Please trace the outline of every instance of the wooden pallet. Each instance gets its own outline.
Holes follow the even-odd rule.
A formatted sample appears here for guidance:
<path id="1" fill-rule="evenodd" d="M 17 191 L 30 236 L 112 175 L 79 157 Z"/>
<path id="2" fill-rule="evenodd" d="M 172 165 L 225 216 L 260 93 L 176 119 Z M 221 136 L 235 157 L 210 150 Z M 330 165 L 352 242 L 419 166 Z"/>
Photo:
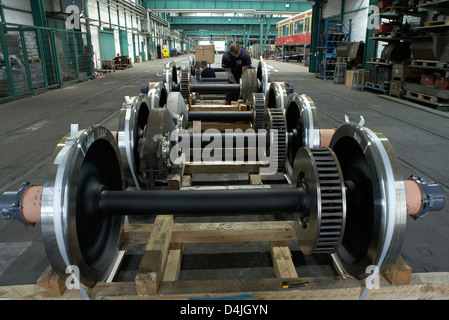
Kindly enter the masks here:
<path id="1" fill-rule="evenodd" d="M 433 103 L 437 103 L 440 102 L 441 99 L 436 96 L 434 96 L 413 91 L 407 89 L 406 94 L 409 97 L 414 97 L 420 99 L 418 100 L 422 100 Z"/>
<path id="2" fill-rule="evenodd" d="M 447 100 L 444 100 L 438 97 L 409 90 L 407 90 L 405 95 L 404 97 L 408 99 L 423 103 L 428 104 L 435 107 L 437 110 L 444 111 L 449 111 L 449 104 Z"/>
<path id="3" fill-rule="evenodd" d="M 90 299 L 118 299 L 122 300 L 137 299 L 157 300 L 213 298 L 266 300 L 271 299 L 291 300 L 296 299 L 359 299 L 365 286 L 365 281 L 342 276 L 310 277 L 300 277 L 292 259 L 292 254 L 286 242 L 295 238 L 293 222 L 285 221 L 253 222 L 219 223 L 173 223 L 173 216 L 158 216 L 153 224 L 138 224 L 126 225 L 122 238 L 123 244 L 138 243 L 147 243 L 134 282 L 101 282 L 91 288 L 83 287 Z M 273 277 L 257 279 L 198 280 L 179 280 L 184 243 L 239 242 L 243 241 L 261 241 L 268 242 L 270 255 L 273 263 Z M 379 279 L 379 288 L 370 290 L 368 299 L 447 299 L 449 295 L 449 273 L 422 273 L 414 274 L 404 259 L 400 257 L 395 265 Z M 82 299 L 80 291 L 75 289 L 65 289 L 65 277 L 53 273 L 49 267 L 43 274 L 37 284 L 0 287 L 0 299 Z M 308 286 L 284 290 L 280 285 L 281 281 L 299 280 L 306 281 Z"/>
<path id="4" fill-rule="evenodd" d="M 366 285 L 364 281 L 352 278 L 344 274 L 336 261 L 329 256 L 330 263 L 329 268 L 333 269 L 332 275 L 308 277 L 301 276 L 301 266 L 295 265 L 288 242 L 296 239 L 294 221 L 218 222 L 175 223 L 172 215 L 161 215 L 156 217 L 153 223 L 141 223 L 125 224 L 120 243 L 122 256 L 129 246 L 140 244 L 144 247 L 139 265 L 134 277 L 134 281 L 114 281 L 122 266 L 122 259 L 118 258 L 113 272 L 105 282 L 98 283 L 91 288 L 83 287 L 90 299 L 134 300 L 139 299 L 153 300 L 228 299 L 273 300 L 314 299 L 359 299 Z M 267 244 L 271 259 L 273 276 L 268 278 L 250 279 L 200 280 L 180 280 L 183 249 L 185 244 L 236 243 L 242 242 L 262 242 Z M 447 299 L 449 295 L 449 273 L 434 273 L 412 274 L 412 270 L 404 259 L 399 257 L 398 262 L 379 278 L 379 288 L 372 289 L 368 295 L 368 299 Z M 66 288 L 67 275 L 56 274 L 49 266 L 38 280 L 36 284 L 0 287 L 0 299 L 83 299 L 80 290 Z M 249 185 L 238 186 L 234 188 L 261 187 L 271 187 L 263 184 L 260 175 L 249 174 Z M 281 281 L 303 280 L 309 284 L 304 287 L 286 289 L 281 287 Z"/>
<path id="5" fill-rule="evenodd" d="M 424 26 L 426 27 L 435 26 L 440 26 L 449 25 L 449 19 L 444 19 L 446 20 L 429 21 L 424 22 Z"/>
<path id="6" fill-rule="evenodd" d="M 115 72 L 115 69 L 97 69 L 97 73 L 105 74 L 109 74 L 110 73 Z"/>
<path id="7" fill-rule="evenodd" d="M 389 84 L 380 84 L 369 82 L 365 82 L 365 89 L 368 89 L 378 91 L 384 93 L 388 93 L 389 91 Z"/>
<path id="8" fill-rule="evenodd" d="M 449 68 L 449 63 L 441 62 L 434 60 L 422 60 L 416 59 L 418 60 L 412 60 L 411 62 L 411 66 L 427 67 L 434 68 Z"/>
<path id="9" fill-rule="evenodd" d="M 118 65 L 114 65 L 114 69 L 117 70 L 126 70 L 133 67 L 134 66 L 130 64 L 126 65 L 122 65 L 116 64 Z"/>
<path id="10" fill-rule="evenodd" d="M 378 64 L 389 65 L 397 64 L 399 62 L 389 60 L 382 58 L 377 58 L 373 57 L 370 62 L 369 60 L 368 63 L 374 64 Z"/>

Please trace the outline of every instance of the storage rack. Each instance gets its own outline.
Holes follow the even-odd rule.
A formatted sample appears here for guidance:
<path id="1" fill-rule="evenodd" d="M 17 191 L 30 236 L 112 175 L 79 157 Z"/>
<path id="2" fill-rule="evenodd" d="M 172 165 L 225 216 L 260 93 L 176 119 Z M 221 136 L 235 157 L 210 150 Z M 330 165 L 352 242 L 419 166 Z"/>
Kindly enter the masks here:
<path id="1" fill-rule="evenodd" d="M 342 23 L 332 23 L 328 18 L 323 27 L 320 23 L 318 26 L 318 40 L 316 66 L 316 77 L 323 79 L 326 78 L 332 79 L 334 77 L 335 67 L 337 57 L 336 50 L 339 43 L 346 43 L 351 41 L 351 30 L 352 18 L 349 22 L 348 28 Z"/>
<path id="2" fill-rule="evenodd" d="M 374 66 L 383 67 L 390 71 L 389 80 L 383 79 L 382 83 L 374 80 L 377 69 L 371 68 L 371 78 L 369 82 L 365 82 L 365 88 L 401 99 L 409 100 L 442 111 L 449 111 L 449 59 L 447 53 L 447 40 L 438 38 L 446 37 L 449 29 L 449 0 L 420 0 L 418 4 L 407 7 L 396 7 L 392 6 L 381 8 L 380 17 L 383 23 L 392 23 L 400 27 L 395 30 L 387 30 L 380 28 L 370 40 L 384 42 L 388 44 L 411 43 L 410 49 L 411 53 L 410 57 L 399 59 L 393 56 L 374 56 L 368 63 Z M 407 16 L 411 16 L 421 19 L 413 26 L 406 26 Z M 419 47 L 419 41 L 425 41 L 420 37 L 430 37 L 426 40 L 428 44 Z M 434 13 L 433 18 L 427 13 Z M 422 49 L 427 52 L 423 56 Z M 430 54 L 433 49 L 434 55 Z"/>
<path id="3" fill-rule="evenodd" d="M 406 30 L 405 20 L 405 16 L 412 16 L 420 18 L 420 24 L 422 24 L 422 12 L 408 11 L 407 8 L 400 8 L 392 7 L 390 8 L 386 8 L 380 13 L 380 17 L 383 27 L 385 24 L 385 20 L 387 20 L 387 25 L 392 24 L 398 27 L 398 30 L 391 30 L 387 32 L 380 28 L 378 32 L 370 39 L 377 41 L 385 42 L 389 45 L 401 45 L 401 43 L 410 43 L 410 38 L 412 30 Z M 402 64 L 405 60 L 392 56 L 385 58 L 372 57 L 371 61 L 366 62 L 377 67 L 383 67 L 383 70 L 388 70 L 390 75 L 392 72 L 392 66 L 395 64 Z M 391 87 L 391 78 L 386 81 L 378 81 L 375 76 L 371 76 L 369 81 L 365 83 L 365 88 L 379 92 L 388 94 Z M 395 82 L 395 88 L 399 85 Z"/>
<path id="4" fill-rule="evenodd" d="M 415 72 L 421 74 L 421 83 L 404 82 L 404 97 L 409 100 L 427 105 L 443 111 L 449 111 L 449 90 L 446 85 L 441 86 L 437 84 L 437 78 L 433 75 L 437 73 L 441 75 L 441 81 L 447 84 L 449 80 L 447 76 L 449 69 L 449 60 L 446 55 L 446 61 L 440 61 L 442 57 L 438 57 L 439 60 L 433 59 L 419 59 L 415 56 L 408 67 Z M 449 30 L 449 0 L 431 1 L 421 0 L 419 6 L 424 12 L 433 11 L 438 12 L 436 20 L 428 21 L 424 22 L 422 26 L 415 28 L 419 36 L 425 36 L 434 37 L 432 42 L 435 47 L 439 47 L 434 42 L 438 41 L 437 36 L 446 34 Z M 426 82 L 426 76 L 429 76 L 431 82 Z M 445 18 L 440 18 L 441 14 L 446 15 Z"/>

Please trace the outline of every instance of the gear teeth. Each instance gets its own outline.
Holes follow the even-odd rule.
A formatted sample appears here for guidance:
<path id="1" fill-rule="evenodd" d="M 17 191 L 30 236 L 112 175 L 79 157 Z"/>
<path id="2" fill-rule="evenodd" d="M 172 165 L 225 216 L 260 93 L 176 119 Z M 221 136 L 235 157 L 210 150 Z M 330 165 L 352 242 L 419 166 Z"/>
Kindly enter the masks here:
<path id="1" fill-rule="evenodd" d="M 253 128 L 256 130 L 262 129 L 263 122 L 264 118 L 265 108 L 265 101 L 264 94 L 262 93 L 253 93 L 253 101 L 252 99 L 254 116 L 253 121 Z"/>
<path id="2" fill-rule="evenodd" d="M 315 252 L 329 254 L 335 252 L 340 240 L 343 229 L 344 217 L 344 199 L 338 167 L 336 162 L 330 151 L 326 148 L 310 149 L 315 159 L 319 180 L 319 185 L 321 196 L 321 223 Z"/>
<path id="3" fill-rule="evenodd" d="M 190 96 L 190 70 L 188 69 L 182 69 L 181 71 L 180 88 L 180 92 L 183 98 L 187 100 L 189 100 Z"/>
<path id="4" fill-rule="evenodd" d="M 278 171 L 282 171 L 284 169 L 286 156 L 287 147 L 287 143 L 286 136 L 287 138 L 286 126 L 286 122 L 284 113 L 282 109 L 276 109 L 272 108 L 268 110 L 270 117 L 271 126 L 271 130 L 276 129 L 278 134 L 274 136 L 274 145 L 277 146 L 277 162 L 278 166 L 277 167 Z M 271 145 L 269 149 L 272 149 Z"/>

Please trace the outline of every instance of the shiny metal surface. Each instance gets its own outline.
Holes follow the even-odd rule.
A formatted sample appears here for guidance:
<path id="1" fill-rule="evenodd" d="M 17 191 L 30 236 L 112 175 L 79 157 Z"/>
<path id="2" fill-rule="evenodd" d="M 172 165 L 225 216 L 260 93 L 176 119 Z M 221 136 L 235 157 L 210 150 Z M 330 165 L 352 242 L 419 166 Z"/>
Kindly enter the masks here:
<path id="1" fill-rule="evenodd" d="M 289 133 L 294 133 L 294 140 L 289 143 L 288 157 L 291 164 L 295 158 L 297 150 L 302 147 L 315 148 L 319 148 L 321 145 L 321 139 L 318 115 L 313 101 L 310 97 L 304 94 L 293 93 L 288 96 L 288 99 L 286 109 L 287 131 Z"/>
<path id="2" fill-rule="evenodd" d="M 155 108 L 161 108 L 165 106 L 166 105 L 168 92 L 164 83 L 163 82 L 159 82 L 152 85 L 147 95 L 147 106 L 148 104 L 150 110 L 154 109 Z"/>
<path id="3" fill-rule="evenodd" d="M 42 197 L 41 222 L 43 243 L 51 265 L 56 272 L 64 274 L 68 265 L 76 266 L 80 273 L 81 282 L 89 286 L 106 278 L 110 272 L 116 257 L 122 222 L 122 217 L 114 217 L 103 220 L 89 220 L 82 216 L 82 207 L 85 203 L 80 199 L 80 195 L 84 190 L 85 185 L 81 184 L 83 176 L 96 178 L 110 190 L 122 190 L 122 171 L 119 159 L 119 151 L 113 136 L 105 127 L 95 125 L 72 136 L 63 138 L 54 151 L 44 184 Z M 95 171 L 97 174 L 88 174 Z"/>
<path id="4" fill-rule="evenodd" d="M 148 105 L 148 101 L 147 96 L 143 95 L 136 97 L 127 97 L 120 111 L 119 118 L 119 122 L 117 134 L 117 142 L 123 164 L 124 176 L 127 185 L 132 186 L 138 186 L 137 178 L 139 165 L 138 150 L 138 141 L 142 138 L 150 109 Z"/>
<path id="5" fill-rule="evenodd" d="M 284 83 L 282 82 L 272 82 L 269 87 L 268 91 L 266 95 L 266 107 L 269 108 L 277 108 L 282 109 L 284 112 L 287 104 L 288 98 L 288 97 L 286 92 Z"/>
<path id="6" fill-rule="evenodd" d="M 166 179 L 168 172 L 170 168 L 167 166 L 167 162 L 161 156 L 161 145 L 165 137 L 171 133 L 176 128 L 170 111 L 166 108 L 157 108 L 150 111 L 147 122 L 145 134 L 139 156 L 140 160 L 140 170 L 143 184 L 149 178 L 145 173 L 150 171 L 154 172 L 154 176 L 159 180 L 163 180 Z"/>
<path id="7" fill-rule="evenodd" d="M 185 102 L 185 101 L 180 92 L 171 92 L 168 94 L 166 107 L 170 112 L 173 118 L 175 124 L 177 128 L 187 129 L 189 122 L 189 112 L 188 107 Z"/>
<path id="8" fill-rule="evenodd" d="M 360 278 L 364 278 L 370 274 L 366 267 L 378 265 L 381 271 L 394 264 L 400 252 L 404 238 L 407 212 L 406 203 L 405 186 L 397 164 L 397 159 L 390 143 L 383 134 L 375 132 L 352 122 L 348 122 L 339 127 L 331 140 L 330 147 L 336 154 L 340 163 L 347 188 L 348 206 L 345 234 L 340 248 L 333 256 L 348 274 Z"/>
<path id="9" fill-rule="evenodd" d="M 176 63 L 173 61 L 166 63 L 163 72 L 163 81 L 165 85 L 166 89 L 168 93 L 172 91 L 172 89 L 173 83 L 177 84 L 178 82 L 178 78 L 177 74 Z"/>
<path id="10" fill-rule="evenodd" d="M 261 59 L 258 64 L 257 71 L 257 76 L 262 85 L 262 91 L 266 96 L 267 94 L 270 86 L 271 80 L 271 76 L 268 67 L 266 63 L 263 59 Z"/>

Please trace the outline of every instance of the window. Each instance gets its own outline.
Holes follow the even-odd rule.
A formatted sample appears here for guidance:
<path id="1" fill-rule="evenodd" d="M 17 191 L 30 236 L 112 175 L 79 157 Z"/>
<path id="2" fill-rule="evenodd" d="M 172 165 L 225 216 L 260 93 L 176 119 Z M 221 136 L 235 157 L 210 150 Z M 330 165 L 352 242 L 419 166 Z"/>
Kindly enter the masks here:
<path id="1" fill-rule="evenodd" d="M 283 37 L 288 36 L 289 36 L 289 24 L 287 23 L 283 25 L 282 28 L 282 35 Z"/>
<path id="2" fill-rule="evenodd" d="M 302 34 L 304 31 L 304 19 L 299 19 L 294 22 L 294 34 Z"/>
<path id="3" fill-rule="evenodd" d="M 310 17 L 306 17 L 305 20 L 305 25 L 304 32 L 306 33 L 310 33 L 310 29 L 309 31 L 310 25 Z"/>

